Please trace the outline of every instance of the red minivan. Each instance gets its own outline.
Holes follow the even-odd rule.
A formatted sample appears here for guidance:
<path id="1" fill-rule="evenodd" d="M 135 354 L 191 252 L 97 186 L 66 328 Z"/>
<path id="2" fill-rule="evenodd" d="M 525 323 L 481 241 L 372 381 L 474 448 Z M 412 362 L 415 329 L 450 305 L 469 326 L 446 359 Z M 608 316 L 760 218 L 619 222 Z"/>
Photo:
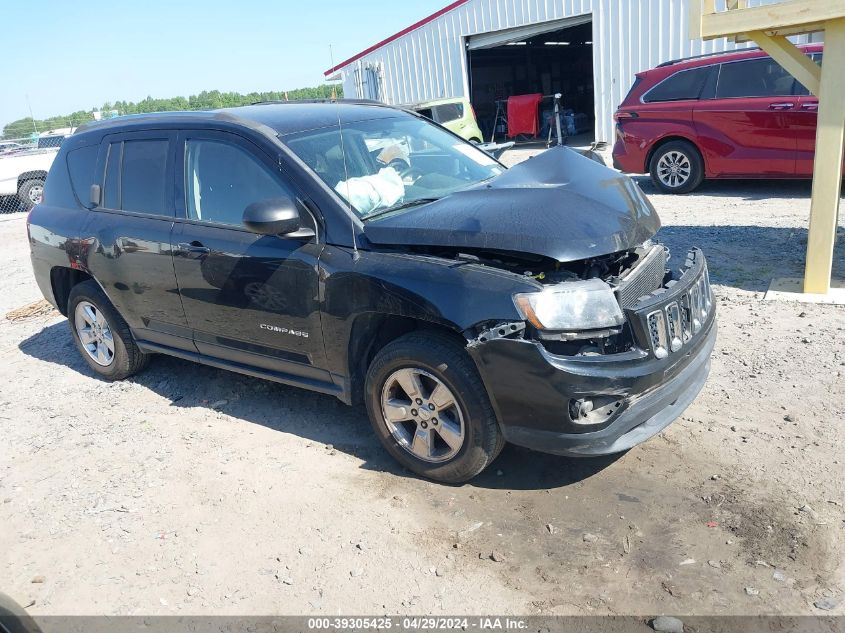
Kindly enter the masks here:
<path id="1" fill-rule="evenodd" d="M 670 62 L 636 75 L 635 83 L 616 113 L 616 141 L 613 151 L 614 166 L 627 173 L 649 173 L 655 185 L 664 192 L 681 194 L 693 191 L 706 178 L 807 178 L 812 176 L 817 117 L 818 99 L 770 57 L 757 48 L 738 52 L 724 53 Z M 801 46 L 803 52 L 821 64 L 823 44 Z"/>

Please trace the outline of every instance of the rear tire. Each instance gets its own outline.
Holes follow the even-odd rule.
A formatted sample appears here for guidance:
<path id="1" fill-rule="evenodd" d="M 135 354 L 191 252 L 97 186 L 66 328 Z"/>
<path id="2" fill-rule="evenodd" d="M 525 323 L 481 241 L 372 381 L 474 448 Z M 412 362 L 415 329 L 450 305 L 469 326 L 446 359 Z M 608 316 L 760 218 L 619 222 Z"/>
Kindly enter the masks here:
<path id="1" fill-rule="evenodd" d="M 68 299 L 68 318 L 73 339 L 81 355 L 90 368 L 101 377 L 110 381 L 122 380 L 140 371 L 147 365 L 149 357 L 139 349 L 133 338 L 128 325 L 113 306 L 97 283 L 91 279 L 73 286 Z"/>
<path id="2" fill-rule="evenodd" d="M 649 169 L 652 181 L 657 188 L 664 193 L 677 194 L 689 193 L 699 187 L 704 179 L 704 164 L 700 152 L 692 143 L 685 141 L 670 141 L 654 151 L 649 163 Z"/>
<path id="3" fill-rule="evenodd" d="M 27 211 L 43 200 L 44 181 L 39 179 L 32 179 L 26 181 L 21 184 L 18 190 L 18 197 Z"/>
<path id="4" fill-rule="evenodd" d="M 498 455 L 505 443 L 485 388 L 475 365 L 463 347 L 447 336 L 435 333 L 416 332 L 404 336 L 385 346 L 371 362 L 366 379 L 366 405 L 374 431 L 384 447 L 400 464 L 421 476 L 442 482 L 456 484 L 470 480 L 484 470 Z M 410 380 L 418 393 L 411 394 L 404 386 Z"/>

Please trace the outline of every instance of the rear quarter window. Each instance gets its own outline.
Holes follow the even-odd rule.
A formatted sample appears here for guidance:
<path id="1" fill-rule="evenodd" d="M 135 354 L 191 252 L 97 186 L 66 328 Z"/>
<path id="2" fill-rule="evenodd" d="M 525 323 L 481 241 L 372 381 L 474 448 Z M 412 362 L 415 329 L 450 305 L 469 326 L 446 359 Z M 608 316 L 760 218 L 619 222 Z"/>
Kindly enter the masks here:
<path id="1" fill-rule="evenodd" d="M 665 79 L 645 94 L 642 99 L 644 103 L 650 103 L 695 100 L 700 98 L 706 82 L 711 73 L 716 71 L 714 66 L 702 67 L 679 71 Z"/>
<path id="2" fill-rule="evenodd" d="M 91 185 L 94 184 L 96 163 L 99 149 L 99 145 L 91 145 L 73 150 L 68 153 L 66 158 L 68 171 L 73 192 L 79 204 L 86 207 L 90 206 L 89 202 Z"/>

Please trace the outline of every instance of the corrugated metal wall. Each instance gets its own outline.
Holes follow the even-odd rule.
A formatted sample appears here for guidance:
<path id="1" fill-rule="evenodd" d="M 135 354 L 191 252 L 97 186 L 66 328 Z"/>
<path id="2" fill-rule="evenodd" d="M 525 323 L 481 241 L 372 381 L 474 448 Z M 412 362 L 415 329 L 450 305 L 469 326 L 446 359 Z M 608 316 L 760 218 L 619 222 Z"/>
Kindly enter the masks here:
<path id="1" fill-rule="evenodd" d="M 344 90 L 347 95 L 356 95 L 355 68 L 373 68 L 383 76 L 383 100 L 392 105 L 468 94 L 467 65 L 464 39 L 472 35 L 592 13 L 594 53 L 596 138 L 600 140 L 613 140 L 612 114 L 632 84 L 635 73 L 671 59 L 736 48 L 725 40 L 706 42 L 690 40 L 687 35 L 689 27 L 689 0 L 472 0 L 343 68 Z M 775 0 L 751 0 L 750 5 L 770 3 Z"/>

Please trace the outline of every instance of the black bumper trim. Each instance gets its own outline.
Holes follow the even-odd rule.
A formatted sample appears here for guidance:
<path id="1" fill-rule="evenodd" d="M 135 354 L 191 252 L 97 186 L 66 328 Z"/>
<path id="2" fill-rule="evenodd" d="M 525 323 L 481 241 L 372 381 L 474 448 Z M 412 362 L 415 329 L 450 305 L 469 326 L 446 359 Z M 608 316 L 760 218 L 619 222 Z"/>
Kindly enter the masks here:
<path id="1" fill-rule="evenodd" d="M 664 384 L 640 396 L 633 398 L 627 407 L 611 425 L 595 433 L 562 433 L 518 426 L 504 426 L 502 430 L 508 442 L 547 453 L 574 456 L 596 456 L 623 452 L 659 433 L 682 414 L 703 388 L 710 370 L 710 356 L 716 341 L 716 325 L 713 321 L 702 345 L 696 350 L 694 358 L 676 375 Z"/>

